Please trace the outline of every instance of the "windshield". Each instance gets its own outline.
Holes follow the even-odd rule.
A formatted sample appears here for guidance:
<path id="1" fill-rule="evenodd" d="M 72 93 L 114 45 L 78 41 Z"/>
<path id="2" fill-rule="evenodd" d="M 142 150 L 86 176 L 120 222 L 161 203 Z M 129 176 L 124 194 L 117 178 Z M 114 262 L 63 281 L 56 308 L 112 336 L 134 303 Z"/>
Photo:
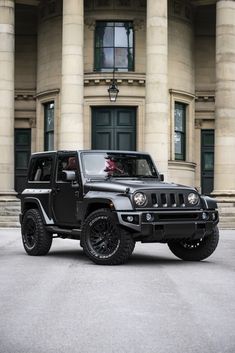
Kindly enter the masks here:
<path id="1" fill-rule="evenodd" d="M 82 155 L 82 161 L 84 173 L 87 177 L 158 177 L 158 174 L 155 168 L 149 155 L 141 154 L 118 153 L 92 152 L 87 153 L 85 151 Z"/>

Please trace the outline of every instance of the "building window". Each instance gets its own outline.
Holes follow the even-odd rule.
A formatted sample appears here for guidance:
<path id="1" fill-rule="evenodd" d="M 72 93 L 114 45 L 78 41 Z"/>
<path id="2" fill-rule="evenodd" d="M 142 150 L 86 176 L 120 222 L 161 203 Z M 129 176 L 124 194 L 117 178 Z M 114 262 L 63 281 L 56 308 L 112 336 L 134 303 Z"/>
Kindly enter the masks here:
<path id="1" fill-rule="evenodd" d="M 112 22 L 96 21 L 95 40 L 95 71 L 110 71 L 115 69 L 117 71 L 134 71 L 134 44 L 133 23 L 128 21 L 122 22 Z"/>
<path id="2" fill-rule="evenodd" d="M 44 105 L 44 149 L 45 151 L 49 151 L 54 149 L 54 102 L 50 102 L 45 104 Z"/>
<path id="3" fill-rule="evenodd" d="M 175 160 L 185 160 L 186 158 L 186 135 L 185 137 L 186 129 L 186 111 L 187 105 L 182 103 L 176 102 L 175 105 L 175 125 L 174 143 L 175 149 Z"/>

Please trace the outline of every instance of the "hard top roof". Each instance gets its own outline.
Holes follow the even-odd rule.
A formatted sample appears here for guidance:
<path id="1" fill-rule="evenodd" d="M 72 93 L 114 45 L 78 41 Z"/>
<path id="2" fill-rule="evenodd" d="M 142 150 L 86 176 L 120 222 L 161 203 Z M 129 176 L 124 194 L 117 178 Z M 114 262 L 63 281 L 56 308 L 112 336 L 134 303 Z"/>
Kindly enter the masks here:
<path id="1" fill-rule="evenodd" d="M 125 154 L 129 154 L 148 155 L 148 153 L 146 152 L 133 151 L 121 150 L 59 150 L 55 151 L 44 151 L 32 153 L 33 156 L 40 155 L 48 155 L 60 153 L 99 153 L 110 153 Z"/>

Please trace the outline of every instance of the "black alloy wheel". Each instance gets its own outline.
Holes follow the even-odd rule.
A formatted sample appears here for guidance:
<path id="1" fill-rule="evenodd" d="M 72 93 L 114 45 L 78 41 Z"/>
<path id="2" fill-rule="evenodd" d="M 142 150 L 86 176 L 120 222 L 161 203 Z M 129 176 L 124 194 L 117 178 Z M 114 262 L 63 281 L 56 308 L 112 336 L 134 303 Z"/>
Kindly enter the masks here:
<path id="1" fill-rule="evenodd" d="M 36 235 L 35 237 L 36 226 L 34 220 L 31 218 L 27 218 L 27 221 L 25 222 L 23 238 L 25 246 L 29 249 L 31 249 L 35 246 L 36 242 Z"/>
<path id="2" fill-rule="evenodd" d="M 200 239 L 190 240 L 172 241 L 168 242 L 169 249 L 171 250 L 174 255 L 183 260 L 188 261 L 200 261 L 205 259 L 209 257 L 215 250 L 218 244 L 219 240 L 219 231 L 217 225 L 213 231 L 209 234 Z"/>
<path id="3" fill-rule="evenodd" d="M 37 209 L 29 209 L 24 215 L 21 229 L 23 245 L 27 254 L 35 256 L 41 255 L 45 255 L 49 252 L 52 242 L 52 234 L 46 231 L 40 214 Z"/>
<path id="4" fill-rule="evenodd" d="M 117 223 L 116 217 L 109 209 L 100 209 L 90 214 L 84 222 L 82 234 L 82 243 L 84 251 L 91 260 L 97 264 L 117 265 L 126 262 L 134 250 L 135 243 L 130 233 L 120 227 Z"/>

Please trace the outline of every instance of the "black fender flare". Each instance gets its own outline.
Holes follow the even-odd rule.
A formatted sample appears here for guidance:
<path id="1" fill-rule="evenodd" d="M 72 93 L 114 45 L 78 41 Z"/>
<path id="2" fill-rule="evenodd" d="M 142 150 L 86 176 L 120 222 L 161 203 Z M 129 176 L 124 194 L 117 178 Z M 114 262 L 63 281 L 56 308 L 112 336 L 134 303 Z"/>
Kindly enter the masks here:
<path id="1" fill-rule="evenodd" d="M 212 209 L 214 210 L 218 208 L 216 199 L 214 199 L 208 196 L 202 195 L 201 194 L 201 198 L 203 209 Z"/>
<path id="2" fill-rule="evenodd" d="M 85 196 L 81 205 L 81 219 L 84 220 L 84 219 L 88 213 L 88 209 L 94 205 L 98 205 L 100 204 L 102 208 L 104 204 L 108 206 L 106 207 L 109 208 L 114 211 L 125 210 L 133 211 L 133 207 L 130 199 L 127 194 L 118 194 L 103 192 L 90 191 Z"/>
<path id="3" fill-rule="evenodd" d="M 35 197 L 27 197 L 22 200 L 22 217 L 23 219 L 24 215 L 28 209 L 33 208 L 34 208 L 38 209 L 42 218 L 44 224 L 47 225 L 53 225 L 54 223 L 53 219 L 49 218 L 40 201 Z M 33 205 L 37 207 L 27 207 L 27 205 Z"/>

